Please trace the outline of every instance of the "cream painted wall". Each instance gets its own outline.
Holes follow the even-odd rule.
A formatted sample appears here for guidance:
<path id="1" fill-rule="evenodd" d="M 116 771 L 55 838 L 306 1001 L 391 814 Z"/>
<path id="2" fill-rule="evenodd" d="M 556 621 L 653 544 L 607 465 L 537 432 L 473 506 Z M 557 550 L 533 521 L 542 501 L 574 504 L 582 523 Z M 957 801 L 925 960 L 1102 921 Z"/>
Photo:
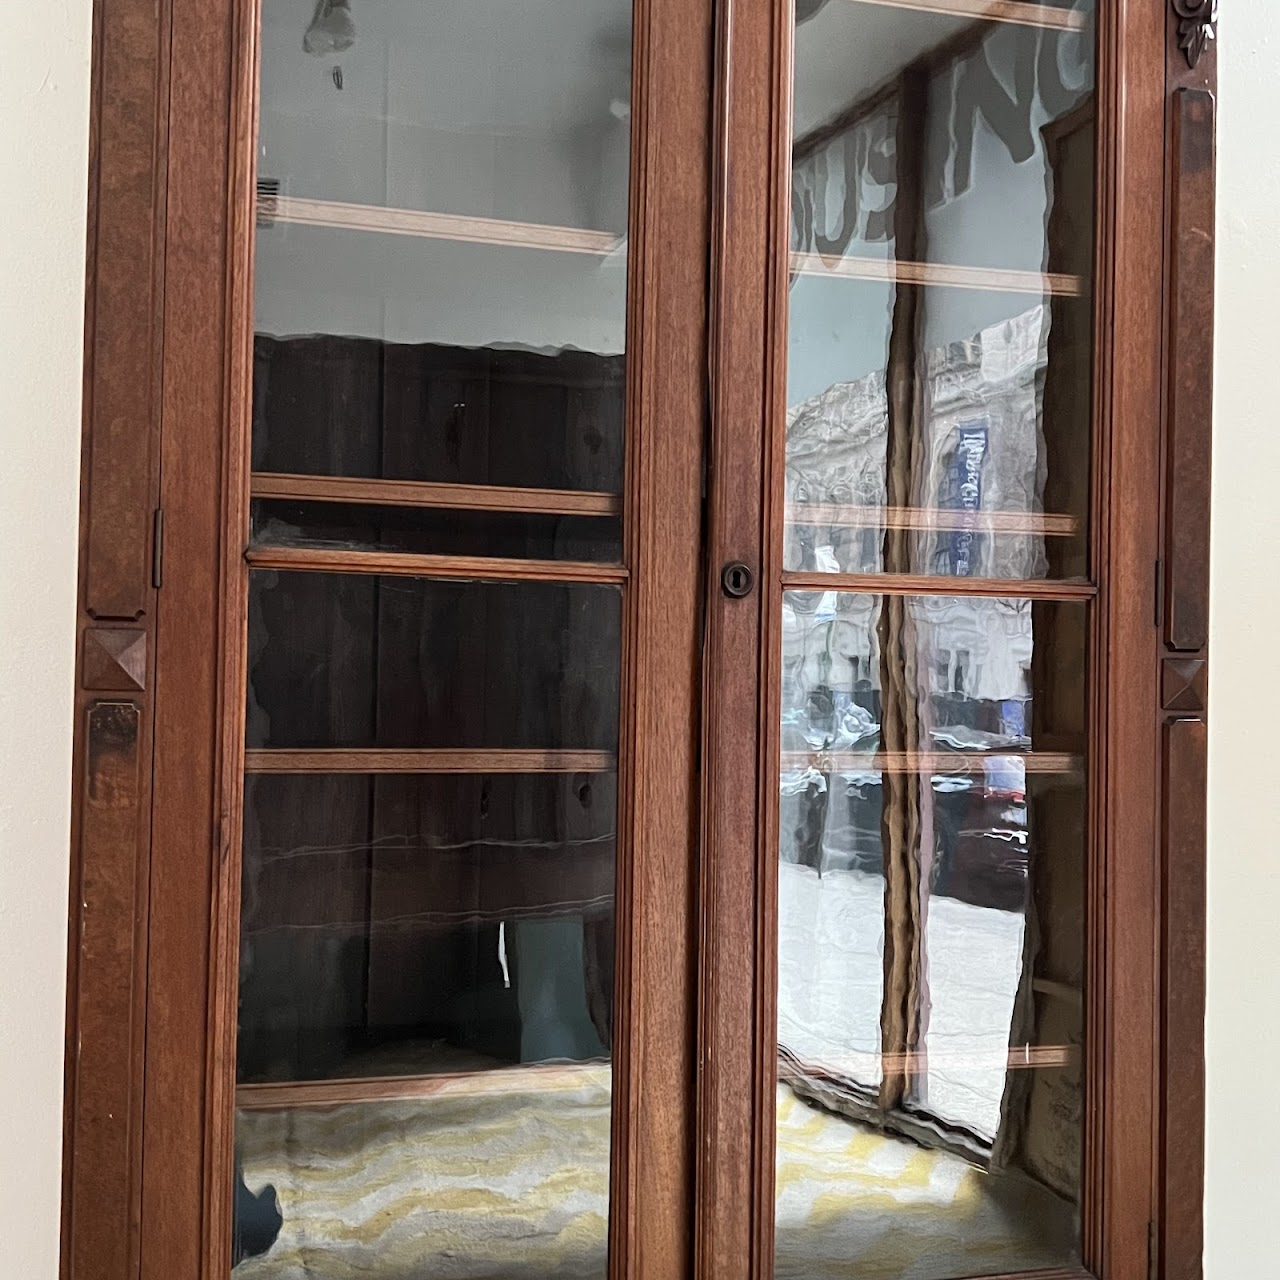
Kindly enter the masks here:
<path id="1" fill-rule="evenodd" d="M 5 69 L 0 91 L 0 540 L 0 964 L 0 1275 L 52 1280 L 57 1272 L 61 1076 L 82 307 L 90 0 L 48 0 L 4 6 Z M 1280 599 L 1272 585 L 1280 559 L 1280 412 L 1274 383 L 1280 291 L 1280 174 L 1273 126 L 1280 14 L 1274 0 L 1231 0 L 1226 7 L 1221 70 L 1221 198 L 1214 552 L 1213 722 L 1211 752 L 1207 1280 L 1280 1278 L 1280 1258 L 1272 1259 L 1280 1168 L 1280 1110 L 1271 1103 L 1268 1077 L 1280 1060 L 1280 926 L 1280 846 L 1275 815 L 1280 793 L 1273 731 L 1280 718 L 1275 632 L 1280 626 Z"/>
<path id="2" fill-rule="evenodd" d="M 1280 9 L 1275 0 L 1228 0 L 1224 8 L 1220 57 L 1219 210 L 1210 761 L 1207 1257 L 1207 1280 L 1280 1278 L 1276 1223 L 1280 1194 L 1280 1110 L 1272 1099 L 1280 1058 L 1280 821 L 1280 774 L 1274 728 L 1280 723 L 1280 678 L 1276 678 L 1280 606 L 1276 567 L 1280 562 L 1280 415 L 1275 382 L 1280 325 L 1280 170 L 1274 128 L 1280 70 Z"/>
<path id="3" fill-rule="evenodd" d="M 75 599 L 91 0 L 41 0 L 0 5 L 5 67 L 0 80 L 0 541 L 0 1275 L 18 1280 L 50 1280 L 57 1275 L 61 1150 L 61 1113 Z"/>

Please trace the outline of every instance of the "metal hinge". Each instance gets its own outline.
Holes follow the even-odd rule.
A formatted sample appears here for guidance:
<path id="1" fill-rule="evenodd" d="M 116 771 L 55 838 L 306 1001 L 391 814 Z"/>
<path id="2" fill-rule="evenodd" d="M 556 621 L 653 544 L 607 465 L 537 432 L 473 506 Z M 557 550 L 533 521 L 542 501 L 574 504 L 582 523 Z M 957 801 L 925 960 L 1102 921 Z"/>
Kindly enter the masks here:
<path id="1" fill-rule="evenodd" d="M 160 589 L 163 584 L 163 550 L 164 528 L 164 512 L 162 508 L 157 508 L 153 515 L 152 574 L 152 584 L 155 589 Z"/>

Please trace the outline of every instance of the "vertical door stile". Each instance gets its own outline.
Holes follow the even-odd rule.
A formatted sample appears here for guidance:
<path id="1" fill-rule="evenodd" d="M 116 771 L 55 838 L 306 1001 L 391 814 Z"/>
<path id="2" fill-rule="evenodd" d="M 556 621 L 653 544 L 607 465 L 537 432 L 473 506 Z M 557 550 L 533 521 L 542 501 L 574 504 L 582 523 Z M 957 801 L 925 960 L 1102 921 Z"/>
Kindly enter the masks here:
<path id="1" fill-rule="evenodd" d="M 772 866 L 776 844 L 777 698 L 780 656 L 777 584 L 781 567 L 782 441 L 777 429 L 785 403 L 788 174 L 789 5 L 732 0 L 717 6 L 712 244 L 706 608 L 700 962 L 697 1276 L 702 1280 L 769 1276 L 772 1270 L 773 1094 L 775 1085 L 773 937 L 776 931 L 776 884 Z M 732 561 L 747 566 L 755 586 L 743 597 L 725 590 L 720 573 Z"/>
<path id="2" fill-rule="evenodd" d="M 223 1280 L 231 1266 L 233 1205 L 232 1182 L 224 1172 L 235 1164 L 235 1069 L 243 818 L 244 726 L 248 573 L 244 555 L 248 537 L 252 419 L 254 235 L 261 0 L 232 0 L 231 116 L 227 203 L 227 431 L 222 457 L 222 544 L 220 562 L 218 646 L 220 725 L 214 774 L 218 800 L 210 942 L 211 972 L 206 1073 L 205 1221 L 202 1280 Z"/>

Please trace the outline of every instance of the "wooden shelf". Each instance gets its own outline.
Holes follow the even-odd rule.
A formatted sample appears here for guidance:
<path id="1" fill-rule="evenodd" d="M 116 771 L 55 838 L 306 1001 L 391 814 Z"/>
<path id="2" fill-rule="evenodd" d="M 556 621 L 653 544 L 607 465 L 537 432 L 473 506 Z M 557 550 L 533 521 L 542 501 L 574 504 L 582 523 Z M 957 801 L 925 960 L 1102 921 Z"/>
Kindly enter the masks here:
<path id="1" fill-rule="evenodd" d="M 621 496 L 603 492 L 515 487 L 279 473 L 254 473 L 251 478 L 251 496 L 255 498 L 508 513 L 589 516 L 617 516 L 622 512 Z"/>
<path id="2" fill-rule="evenodd" d="M 432 1098 L 445 1093 L 454 1096 L 490 1096 L 518 1092 L 549 1092 L 581 1088 L 594 1080 L 605 1085 L 607 1064 L 598 1062 L 493 1068 L 462 1072 L 237 1085 L 235 1106 L 242 1111 L 255 1112 L 323 1108 Z M 885 1071 L 923 1072 L 931 1067 L 955 1070 L 990 1069 L 993 1057 L 977 1053 L 920 1051 L 885 1055 L 868 1053 L 847 1064 L 849 1076 L 879 1063 Z M 1068 1044 L 1009 1048 L 1006 1065 L 1011 1070 L 1056 1068 L 1070 1065 L 1078 1060 L 1078 1050 Z M 814 1076 L 837 1076 L 847 1065 L 835 1062 L 803 1063 L 791 1058 L 793 1065 Z"/>
<path id="3" fill-rule="evenodd" d="M 625 583 L 629 576 L 627 568 L 621 564 L 470 556 L 455 556 L 303 546 L 251 546 L 244 554 L 251 569 L 407 576 L 433 579 L 513 582 L 528 581 L 613 585 Z"/>
<path id="4" fill-rule="evenodd" d="M 787 591 L 833 592 L 872 595 L 955 597 L 966 596 L 1067 601 L 1091 600 L 1097 596 L 1097 588 L 1093 584 L 1076 579 L 995 579 L 923 574 L 850 574 L 815 571 L 783 571 L 780 586 Z"/>
<path id="5" fill-rule="evenodd" d="M 863 1052 L 851 1054 L 845 1059 L 823 1059 L 817 1062 L 801 1059 L 784 1049 L 786 1065 L 782 1072 L 783 1080 L 789 1074 L 836 1081 L 857 1079 L 878 1067 L 886 1074 L 920 1074 L 932 1068 L 954 1071 L 989 1070 L 1000 1062 L 994 1053 L 955 1051 L 928 1052 L 923 1050 L 891 1053 Z M 1060 1044 L 1009 1047 L 1004 1065 L 1010 1070 L 1049 1069 L 1071 1066 L 1080 1059 L 1076 1046 Z"/>
<path id="6" fill-rule="evenodd" d="M 1088 25 L 1089 15 L 1081 11 L 1053 7 L 1017 0 L 853 0 L 853 2 L 947 16 L 971 18 L 995 22 L 1017 24 L 1060 30 L 1082 30 Z"/>
<path id="7" fill-rule="evenodd" d="M 356 1104 L 423 1099 L 446 1093 L 452 1096 L 479 1096 L 530 1091 L 547 1092 L 582 1088 L 594 1079 L 605 1085 L 607 1062 L 597 1062 L 493 1068 L 463 1072 L 237 1085 L 235 1106 L 242 1111 L 265 1111 L 324 1108 Z"/>
<path id="8" fill-rule="evenodd" d="M 1000 534 L 1064 537 L 1077 535 L 1082 521 L 1068 514 L 970 511 L 952 509 L 883 507 L 820 503 L 788 504 L 785 523 L 792 526 L 822 525 L 841 528 L 934 531 L 971 531 Z"/>
<path id="9" fill-rule="evenodd" d="M 972 774 L 981 772 L 985 764 L 1014 759 L 1022 761 L 1026 773 L 1066 775 L 1079 773 L 1083 760 L 1077 755 L 1049 752 L 1032 752 L 991 748 L 980 752 L 946 751 L 884 752 L 837 751 L 782 752 L 783 770 L 811 768 L 821 773 L 879 772 L 897 774 L 932 773 Z"/>
<path id="10" fill-rule="evenodd" d="M 790 260 L 791 270 L 798 275 L 832 277 L 920 286 L 948 287 L 997 292 L 1012 292 L 1038 295 L 1081 296 L 1085 288 L 1085 278 L 1076 275 L 1009 269 L 969 267 L 956 265 L 877 259 L 856 256 L 828 257 L 815 253 L 793 253 Z"/>
<path id="11" fill-rule="evenodd" d="M 360 749 L 331 748 L 325 749 L 247 749 L 244 770 L 250 774 L 420 774 L 449 775 L 605 773 L 616 770 L 616 757 L 613 752 L 584 750 L 476 750 L 430 749 L 402 750 L 376 748 Z"/>
<path id="12" fill-rule="evenodd" d="M 484 218 L 466 217 L 414 210 L 279 196 L 259 198 L 259 217 L 281 223 L 360 231 L 452 241 L 607 256 L 626 242 L 611 233 Z M 815 253 L 791 254 L 791 270 L 800 274 L 919 285 L 1047 295 L 1080 296 L 1084 291 L 1084 277 L 1066 274 L 887 260 L 852 256 L 827 258 Z"/>
<path id="13" fill-rule="evenodd" d="M 606 256 L 623 246 L 625 238 L 608 232 L 505 220 L 285 196 L 258 197 L 257 218 L 266 221 L 501 246 L 508 246 Z"/>

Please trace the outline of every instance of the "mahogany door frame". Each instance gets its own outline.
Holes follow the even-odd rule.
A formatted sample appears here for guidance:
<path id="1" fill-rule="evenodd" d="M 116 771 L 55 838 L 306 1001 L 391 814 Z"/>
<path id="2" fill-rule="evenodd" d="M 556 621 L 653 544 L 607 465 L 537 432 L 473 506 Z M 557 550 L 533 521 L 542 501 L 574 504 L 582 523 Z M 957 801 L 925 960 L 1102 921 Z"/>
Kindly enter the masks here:
<path id="1" fill-rule="evenodd" d="M 221 1280 L 229 1272 L 238 888 L 245 663 L 244 645 L 258 0 L 97 0 L 83 506 L 81 710 L 87 722 L 76 743 L 81 789 L 73 856 L 71 972 L 62 1272 L 65 1277 Z M 635 0 L 628 308 L 625 689 L 620 741 L 618 913 L 620 990 L 615 1019 L 611 1276 L 684 1276 L 692 1258 L 697 724 L 703 562 L 688 550 L 701 542 L 704 437 L 711 44 L 711 0 Z"/>
<path id="2" fill-rule="evenodd" d="M 214 915 L 238 841 L 235 717 L 221 715 L 244 661 L 226 619 L 241 551 L 232 537 L 246 496 L 238 443 L 247 393 L 247 351 L 232 340 L 247 304 L 254 64 L 250 0 L 99 0 L 95 3 L 62 1232 L 63 1280 L 219 1280 L 229 1215 L 229 1047 L 212 1034 L 229 993 L 211 982 L 228 923 Z M 678 1082 L 669 1105 L 617 1107 L 615 1138 L 629 1153 L 615 1187 L 614 1275 L 687 1276 L 707 1276 L 731 1275 L 729 1258 L 748 1256 L 760 1275 L 770 1246 L 772 1107 L 744 1110 L 772 1077 L 770 980 L 743 982 L 744 942 L 755 956 L 773 944 L 759 894 L 772 858 L 768 761 L 775 751 L 773 622 L 761 591 L 731 602 L 718 591 L 719 563 L 742 558 L 772 581 L 762 514 L 780 476 L 764 467 L 764 425 L 780 386 L 782 352 L 759 339 L 777 319 L 786 284 L 765 251 L 785 209 L 786 5 L 720 0 L 715 10 L 692 0 L 637 0 L 636 95 L 673 103 L 662 129 L 633 137 L 633 218 L 683 228 L 656 254 L 632 263 L 628 348 L 634 360 L 664 361 L 663 382 L 633 389 L 643 420 L 673 425 L 648 437 L 631 470 L 660 493 L 701 468 L 697 429 L 710 401 L 712 446 L 731 423 L 759 439 L 758 463 L 708 474 L 706 557 L 691 562 L 704 514 L 687 496 L 633 515 L 634 595 L 667 593 L 670 625 L 633 630 L 635 694 L 649 703 L 623 727 L 643 841 L 668 849 L 618 890 L 640 923 L 622 970 L 670 981 L 680 998 L 648 1001 L 619 1031 L 619 1056 Z M 1181 1280 L 1200 1276 L 1202 1182 L 1208 459 L 1212 363 L 1213 157 L 1211 0 L 1099 0 L 1111 20 L 1103 54 L 1124 75 L 1101 100 L 1103 155 L 1117 158 L 1122 186 L 1102 251 L 1126 326 L 1102 390 L 1122 430 L 1113 436 L 1113 500 L 1108 700 L 1133 714 L 1110 721 L 1106 846 L 1139 852 L 1109 861 L 1105 906 L 1117 947 L 1098 957 L 1114 999 L 1097 1037 L 1106 1085 L 1089 1254 L 1106 1276 L 1127 1280 L 1152 1248 L 1155 1275 Z M 670 652 L 670 635 L 692 633 L 705 609 L 704 652 Z M 688 829 L 700 751 L 705 789 L 700 832 Z M 698 287 L 711 299 L 708 318 L 671 305 Z M 695 1062 L 694 998 L 703 1035 L 726 1052 Z M 699 744 L 686 712 L 702 679 L 705 711 Z M 736 668 L 758 675 L 757 693 L 716 675 Z M 664 892 L 689 904 L 673 930 Z M 734 939 L 732 964 L 716 957 L 724 936 Z M 648 715 L 670 736 L 638 734 Z M 618 1233 L 642 1214 L 653 1230 Z"/>
<path id="3" fill-rule="evenodd" d="M 1092 679 L 1084 1164 L 1082 1172 L 1083 1269 L 1053 1273 L 1062 1278 L 1199 1277 L 1202 1254 L 1204 821 L 1213 276 L 1213 56 L 1202 47 L 1214 37 L 1211 0 L 1099 0 L 1093 523 L 1090 553 Z M 790 197 L 791 5 L 769 0 L 723 0 L 718 10 L 713 259 L 712 412 L 708 522 L 710 563 L 744 562 L 760 582 L 748 599 L 729 599 L 709 585 L 699 1052 L 698 1280 L 739 1280 L 744 1257 L 752 1280 L 773 1274 L 774 1093 L 776 1084 L 777 801 L 783 460 Z"/>

